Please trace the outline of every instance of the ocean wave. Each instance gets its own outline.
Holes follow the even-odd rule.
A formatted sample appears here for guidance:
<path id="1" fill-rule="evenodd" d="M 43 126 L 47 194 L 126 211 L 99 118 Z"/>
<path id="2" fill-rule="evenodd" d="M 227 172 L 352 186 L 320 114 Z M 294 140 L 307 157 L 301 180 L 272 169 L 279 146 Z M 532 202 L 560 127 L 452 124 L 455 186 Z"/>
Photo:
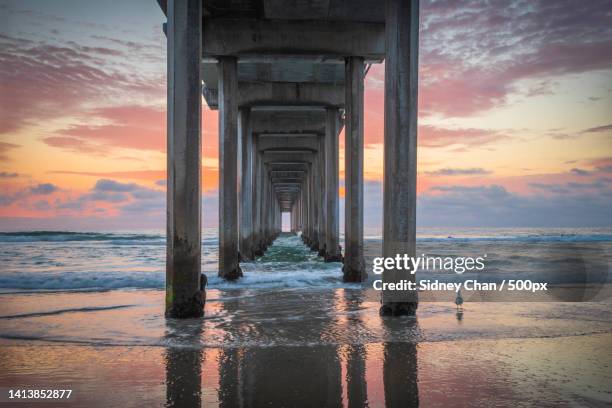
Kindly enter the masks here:
<path id="1" fill-rule="evenodd" d="M 153 234 L 127 234 L 109 233 L 87 232 L 55 231 L 32 231 L 28 232 L 0 232 L 0 242 L 59 242 L 82 241 L 111 241 L 120 242 L 125 241 L 142 243 L 148 241 L 160 241 L 165 242 L 165 237 Z"/>
<path id="2" fill-rule="evenodd" d="M 94 291 L 98 290 L 102 291 L 112 289 L 126 289 L 130 288 L 143 289 L 163 289 L 165 286 L 165 273 L 161 272 L 106 272 L 102 273 L 90 272 L 73 272 L 55 273 L 51 274 L 47 273 L 15 273 L 0 275 L 0 288 L 14 290 L 27 290 L 34 291 L 39 290 L 43 291 L 54 290 L 89 290 Z"/>
<path id="3" fill-rule="evenodd" d="M 127 308 L 134 305 L 116 305 L 114 306 L 88 307 L 74 308 L 56 310 L 41 312 L 27 313 L 14 315 L 0 316 L 0 319 L 12 319 L 25 318 L 40 317 L 70 313 L 89 312 L 104 311 Z"/>
<path id="4" fill-rule="evenodd" d="M 88 232 L 60 231 L 27 231 L 23 232 L 0 232 L 0 242 L 14 243 L 25 242 L 57 242 L 90 241 L 107 242 L 118 245 L 158 244 L 165 245 L 166 237 L 162 234 L 116 233 Z M 430 242 L 455 243 L 468 242 L 518 242 L 533 243 L 540 242 L 544 243 L 583 242 L 612 242 L 612 233 L 600 233 L 518 234 L 514 235 L 510 234 L 457 235 L 435 236 L 424 234 L 417 237 L 417 241 L 425 243 Z M 216 231 L 205 230 L 203 234 L 202 241 L 203 245 L 218 243 Z M 381 241 L 383 236 L 375 235 L 368 235 L 363 238 L 368 241 Z M 299 237 L 295 236 L 287 239 L 291 244 L 299 241 Z"/>
<path id="5" fill-rule="evenodd" d="M 0 293 L 11 293 L 15 291 L 46 291 L 75 290 L 99 291 L 125 289 L 165 289 L 165 271 L 151 272 L 139 271 L 141 272 L 73 272 L 51 273 L 13 273 L 0 275 Z M 342 273 L 339 268 L 335 271 L 328 268 L 317 269 L 312 267 L 304 270 L 290 269 L 272 272 L 245 271 L 244 276 L 236 281 L 227 281 L 210 272 L 206 273 L 208 277 L 208 288 L 225 290 L 236 289 L 268 289 L 291 288 L 332 288 L 345 287 L 342 281 Z"/>
<path id="6" fill-rule="evenodd" d="M 440 242 L 451 243 L 474 242 L 508 242 L 531 243 L 561 243 L 584 242 L 612 242 L 612 234 L 559 234 L 557 235 L 528 235 L 506 236 L 460 236 L 434 237 L 417 237 L 417 241 L 424 242 Z"/>
<path id="7" fill-rule="evenodd" d="M 47 243 L 77 242 L 92 243 L 104 243 L 110 245 L 158 245 L 162 246 L 166 245 L 166 239 L 164 235 L 160 234 L 111 233 L 85 232 L 57 231 L 32 231 L 30 232 L 0 232 L 0 243 L 34 243 L 38 242 Z M 208 234 L 202 237 L 202 246 L 218 245 L 218 237 Z"/>

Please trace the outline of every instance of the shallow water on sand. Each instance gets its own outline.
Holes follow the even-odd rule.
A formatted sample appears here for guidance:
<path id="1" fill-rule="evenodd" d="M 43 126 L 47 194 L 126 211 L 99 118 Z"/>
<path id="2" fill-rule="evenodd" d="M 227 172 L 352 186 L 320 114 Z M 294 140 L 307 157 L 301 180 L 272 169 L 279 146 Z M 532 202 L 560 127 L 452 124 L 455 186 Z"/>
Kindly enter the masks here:
<path id="1" fill-rule="evenodd" d="M 261 259 L 243 265 L 245 276 L 237 282 L 224 282 L 213 275 L 217 257 L 206 240 L 203 266 L 209 273 L 209 287 L 204 319 L 173 320 L 163 318 L 164 295 L 158 282 L 164 245 L 157 236 L 78 236 L 67 234 L 28 238 L 5 235 L 0 254 L 5 261 L 0 272 L 0 349 L 0 390 L 17 386 L 72 387 L 75 391 L 73 406 L 305 406 L 417 406 L 492 406 L 602 406 L 611 403 L 612 298 L 604 297 L 599 302 L 495 303 L 467 302 L 459 315 L 449 302 L 422 302 L 416 317 L 382 318 L 378 316 L 379 295 L 358 285 L 341 283 L 340 263 L 327 264 L 301 244 L 298 237 L 282 236 Z M 516 234 L 465 236 L 462 242 L 448 242 L 455 239 L 433 235 L 420 244 L 429 255 L 486 251 L 497 255 L 496 273 L 530 273 L 527 258 L 565 259 L 565 264 L 579 253 L 596 254 L 581 265 L 607 265 L 610 244 L 601 233 L 571 238 L 558 234 L 538 238 Z M 365 248 L 368 262 L 379 252 L 380 241 L 372 237 Z M 553 273 L 544 262 L 538 273 Z M 567 253 L 567 244 L 581 250 Z"/>

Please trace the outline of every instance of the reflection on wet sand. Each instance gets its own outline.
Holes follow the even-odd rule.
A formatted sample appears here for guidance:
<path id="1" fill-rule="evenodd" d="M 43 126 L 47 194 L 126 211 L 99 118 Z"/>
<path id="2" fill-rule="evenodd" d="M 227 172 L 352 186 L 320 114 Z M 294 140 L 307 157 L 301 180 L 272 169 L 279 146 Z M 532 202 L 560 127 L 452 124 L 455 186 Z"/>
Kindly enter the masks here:
<path id="1" fill-rule="evenodd" d="M 353 345 L 348 345 L 346 352 L 346 384 L 347 406 L 351 408 L 356 407 L 361 407 L 366 406 L 367 400 L 366 363 L 365 365 L 366 355 L 366 349 L 364 345 L 358 344 Z"/>
<path id="2" fill-rule="evenodd" d="M 203 352 L 202 348 L 189 346 L 183 347 L 179 346 L 167 347 L 165 356 L 166 378 L 166 407 L 200 407 L 202 402 L 202 380 Z M 193 319 L 189 321 L 189 325 L 180 324 L 184 322 L 182 322 L 172 319 L 167 319 L 166 324 L 166 338 L 171 341 L 177 332 L 185 327 L 189 329 L 184 336 L 194 339 L 199 339 L 203 333 L 203 321 L 200 319 Z"/>
<path id="3" fill-rule="evenodd" d="M 169 344 L 177 344 L 177 332 L 187 346 L 178 345 L 167 348 L 165 357 L 166 373 L 166 406 L 171 407 L 202 407 L 203 384 L 207 382 L 203 376 L 218 375 L 217 402 L 219 407 L 258 407 L 262 406 L 319 407 L 363 407 L 384 405 L 390 407 L 418 407 L 417 355 L 415 343 L 391 341 L 380 344 L 328 344 L 321 338 L 309 345 L 288 345 L 229 347 L 219 349 L 215 365 L 207 364 L 203 350 L 194 339 L 206 337 L 204 325 L 195 320 L 184 327 L 185 322 L 168 320 L 166 333 Z M 360 307 L 361 298 L 350 291 L 341 291 L 333 297 L 332 309 L 339 312 L 308 321 L 309 332 L 318 331 L 323 336 L 341 326 L 364 325 L 361 315 L 349 312 Z M 395 331 L 400 325 L 410 332 L 418 330 L 416 321 L 412 319 L 382 319 L 383 330 Z M 256 335 L 259 328 L 250 324 L 233 322 L 227 326 L 225 335 L 228 340 L 237 336 L 239 332 L 247 331 Z M 368 401 L 368 384 L 382 384 L 382 390 L 372 389 L 373 395 L 384 395 L 384 401 Z M 234 316 L 241 301 L 237 299 L 223 303 L 222 307 L 229 315 Z M 368 365 L 367 359 L 375 360 Z M 297 333 L 300 327 L 293 327 Z"/>
<path id="4" fill-rule="evenodd" d="M 417 372 L 417 366 L 416 345 L 411 343 L 388 342 L 384 346 L 384 352 L 383 373 L 385 405 L 392 408 L 397 407 L 417 407 L 419 403 Z"/>

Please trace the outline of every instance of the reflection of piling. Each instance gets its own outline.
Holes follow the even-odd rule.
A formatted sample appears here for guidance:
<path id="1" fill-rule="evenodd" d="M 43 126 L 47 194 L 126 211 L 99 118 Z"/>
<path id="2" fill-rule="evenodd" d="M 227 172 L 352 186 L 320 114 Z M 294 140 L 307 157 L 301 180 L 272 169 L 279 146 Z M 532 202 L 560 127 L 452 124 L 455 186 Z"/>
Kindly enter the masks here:
<path id="1" fill-rule="evenodd" d="M 412 407 L 418 407 L 419 403 L 418 388 L 417 350 L 415 343 L 392 342 L 384 343 L 384 359 L 383 368 L 385 403 L 386 407 L 390 408 L 399 407 L 405 408 Z"/>
<path id="2" fill-rule="evenodd" d="M 367 396 L 366 369 L 365 361 L 366 359 L 366 349 L 364 345 L 361 344 L 347 345 L 347 370 L 346 375 L 348 408 L 359 407 L 364 407 L 368 399 Z"/>
<path id="3" fill-rule="evenodd" d="M 159 0 L 168 18 L 168 188 L 167 315 L 179 317 L 200 316 L 203 310 L 198 293 L 200 285 L 201 135 L 201 94 L 211 109 L 219 109 L 219 276 L 234 280 L 243 275 L 239 263 L 263 254 L 281 230 L 282 213 L 289 213 L 291 232 L 301 231 L 304 243 L 330 262 L 343 261 L 344 280 L 358 282 L 366 278 L 363 248 L 364 196 L 364 79 L 370 65 L 385 60 L 385 122 L 384 255 L 408 254 L 413 257 L 415 239 L 418 0 L 387 0 L 386 9 L 374 0 L 343 1 L 330 10 L 317 11 L 307 2 L 292 0 L 263 8 L 230 2 L 221 9 L 201 0 Z M 345 255 L 341 254 L 339 243 L 339 134 L 345 125 Z M 392 314 L 414 313 L 416 301 L 383 297 L 384 309 Z M 393 273 L 383 278 L 394 281 Z"/>
<path id="4" fill-rule="evenodd" d="M 166 399 L 167 407 L 201 407 L 201 381 L 202 349 L 177 348 L 171 347 L 166 350 Z"/>
<path id="5" fill-rule="evenodd" d="M 166 340 L 169 344 L 166 350 L 165 362 L 166 378 L 166 407 L 201 407 L 202 381 L 203 350 L 198 346 L 203 330 L 202 320 L 193 320 L 194 324 L 185 325 L 186 321 L 167 319 L 167 327 Z M 175 336 L 175 332 L 180 332 L 182 336 Z M 186 344 L 176 344 L 179 342 L 186 342 Z"/>
<path id="6" fill-rule="evenodd" d="M 385 402 L 385 407 L 398 407 L 406 408 L 419 406 L 417 342 L 416 341 L 419 331 L 417 320 L 392 319 L 387 317 L 382 319 L 388 341 L 383 344 L 383 375 Z M 394 336 L 399 332 L 403 333 L 401 339 L 395 340 Z"/>

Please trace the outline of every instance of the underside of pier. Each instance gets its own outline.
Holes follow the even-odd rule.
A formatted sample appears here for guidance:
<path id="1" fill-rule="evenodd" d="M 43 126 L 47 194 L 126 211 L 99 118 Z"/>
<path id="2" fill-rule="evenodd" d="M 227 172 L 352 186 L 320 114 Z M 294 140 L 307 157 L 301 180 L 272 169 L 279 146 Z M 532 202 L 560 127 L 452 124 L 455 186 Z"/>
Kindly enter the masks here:
<path id="1" fill-rule="evenodd" d="M 301 234 L 304 243 L 329 262 L 343 262 L 344 281 L 362 282 L 366 276 L 363 250 L 364 104 L 364 80 L 370 65 L 385 62 L 385 115 L 383 257 L 415 253 L 418 30 L 418 0 L 158 0 L 167 18 L 164 28 L 168 41 L 168 107 L 167 278 L 166 315 L 170 317 L 190 317 L 202 315 L 201 276 L 201 111 L 203 98 L 210 108 L 219 110 L 219 276 L 231 280 L 242 277 L 240 263 L 262 255 L 280 232 L 282 212 L 291 213 L 291 231 Z M 382 315 L 414 314 L 417 303 L 414 294 L 382 294 Z M 340 247 L 339 218 L 339 136 L 344 129 L 344 189 L 345 193 L 344 248 Z M 405 271 L 385 271 L 384 280 L 412 279 Z"/>

